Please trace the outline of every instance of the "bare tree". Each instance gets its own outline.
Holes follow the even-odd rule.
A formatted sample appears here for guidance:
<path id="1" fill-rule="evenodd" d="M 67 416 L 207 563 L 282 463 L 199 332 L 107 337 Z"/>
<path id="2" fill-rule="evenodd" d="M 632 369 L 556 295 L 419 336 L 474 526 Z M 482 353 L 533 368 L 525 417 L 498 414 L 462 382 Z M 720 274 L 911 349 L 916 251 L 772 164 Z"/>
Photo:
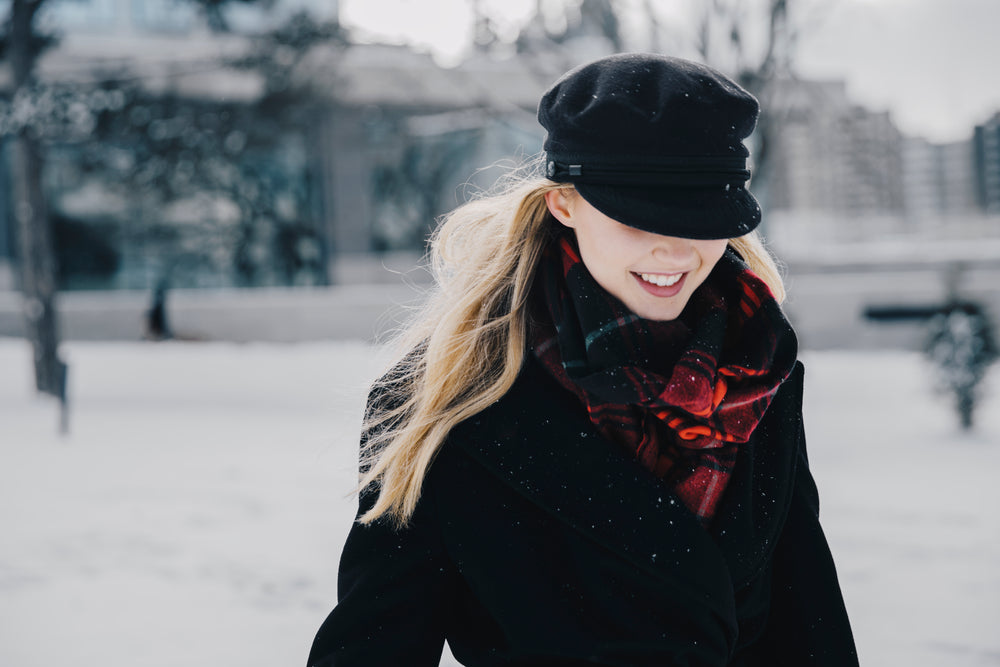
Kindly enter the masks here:
<path id="1" fill-rule="evenodd" d="M 47 0 L 10 0 L 8 17 L 0 25 L 0 53 L 10 63 L 11 77 L 8 111 L 0 135 L 6 135 L 11 143 L 13 210 L 18 238 L 19 274 L 27 336 L 32 346 L 37 391 L 59 397 L 65 409 L 66 366 L 58 352 L 60 338 L 55 300 L 58 271 L 52 225 L 42 182 L 44 163 L 44 146 L 39 135 L 39 125 L 44 125 L 55 112 L 39 102 L 46 96 L 35 77 L 36 61 L 45 48 L 55 43 L 54 38 L 39 31 L 35 20 Z M 227 29 L 223 7 L 235 3 L 268 5 L 270 0 L 187 0 L 201 8 L 208 25 L 219 32 Z"/>
<path id="2" fill-rule="evenodd" d="M 622 51 L 625 47 L 626 41 L 620 16 L 622 3 L 613 0 L 581 0 L 577 2 L 562 2 L 553 9 L 560 14 L 559 20 L 553 21 L 550 15 L 547 19 L 544 4 L 537 1 L 534 15 L 522 31 L 517 41 L 518 52 L 528 54 L 537 53 L 563 45 L 571 39 L 587 36 L 601 37 L 606 40 L 610 51 Z"/>
<path id="3" fill-rule="evenodd" d="M 780 125 L 774 115 L 772 102 L 777 79 L 791 77 L 793 48 L 796 35 L 789 21 L 789 10 L 793 0 L 768 0 L 751 4 L 743 0 L 712 0 L 701 4 L 695 46 L 703 61 L 729 73 L 761 101 L 762 111 L 753 139 L 752 157 L 754 169 L 755 191 L 763 207 L 767 207 L 767 190 L 771 169 L 771 149 Z"/>
<path id="4" fill-rule="evenodd" d="M 20 277 L 27 334 L 32 345 L 37 391 L 58 396 L 65 405 L 65 384 L 66 366 L 58 357 L 59 336 L 55 306 L 56 280 L 56 264 L 51 224 L 41 184 L 42 156 L 40 144 L 33 134 L 31 125 L 26 123 L 15 131 L 11 137 L 13 207 L 19 241 Z M 15 108 L 20 104 L 29 114 L 32 103 L 32 88 L 36 59 L 50 40 L 37 34 L 34 27 L 34 19 L 45 0 L 12 0 L 4 47 L 12 72 L 12 96 Z"/>

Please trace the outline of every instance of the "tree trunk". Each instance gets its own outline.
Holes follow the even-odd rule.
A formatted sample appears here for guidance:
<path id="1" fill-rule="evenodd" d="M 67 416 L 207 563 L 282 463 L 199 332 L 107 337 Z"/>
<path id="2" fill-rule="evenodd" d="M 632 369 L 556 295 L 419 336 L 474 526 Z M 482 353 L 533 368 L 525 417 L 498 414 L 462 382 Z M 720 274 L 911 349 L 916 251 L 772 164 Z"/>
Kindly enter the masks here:
<path id="1" fill-rule="evenodd" d="M 58 354 L 59 340 L 55 307 L 56 271 L 51 226 L 41 188 L 41 161 L 37 143 L 26 136 L 14 138 L 12 148 L 14 208 L 19 241 L 20 276 L 27 336 L 32 344 L 37 390 L 61 397 L 60 364 Z"/>
<path id="2" fill-rule="evenodd" d="M 20 278 L 27 335 L 32 344 L 37 390 L 59 397 L 65 404 L 65 366 L 58 358 L 59 339 L 55 306 L 56 278 L 56 264 L 51 225 L 41 185 L 42 157 L 38 141 L 25 129 L 12 139 L 12 182 L 14 210 L 19 241 Z M 30 84 L 36 58 L 33 20 L 43 0 L 11 0 L 8 52 L 12 70 L 14 95 Z"/>

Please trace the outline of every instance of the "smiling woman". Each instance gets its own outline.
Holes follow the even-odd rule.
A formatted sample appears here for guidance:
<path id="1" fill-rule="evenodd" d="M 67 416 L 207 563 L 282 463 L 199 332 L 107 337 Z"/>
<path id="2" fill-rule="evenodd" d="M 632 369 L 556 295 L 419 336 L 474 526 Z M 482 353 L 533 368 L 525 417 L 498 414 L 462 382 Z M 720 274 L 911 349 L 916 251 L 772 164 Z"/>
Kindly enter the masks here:
<path id="1" fill-rule="evenodd" d="M 794 333 L 780 309 L 781 281 L 755 232 L 761 210 L 747 188 L 745 139 L 755 127 L 757 99 L 718 72 L 695 62 L 651 54 L 620 54 L 573 69 L 552 85 L 539 103 L 539 121 L 546 130 L 544 168 L 513 175 L 496 193 L 463 205 L 448 215 L 431 240 L 437 286 L 422 314 L 405 333 L 396 364 L 372 387 L 364 430 L 358 517 L 341 555 L 338 603 L 316 635 L 310 666 L 438 665 L 445 640 L 463 665 L 699 665 L 705 667 L 768 667 L 778 664 L 850 667 L 858 662 L 833 562 L 818 520 L 816 491 L 805 454 L 801 410 L 803 374 Z"/>
<path id="2" fill-rule="evenodd" d="M 722 256 L 728 244 L 727 239 L 687 239 L 656 234 L 622 224 L 605 215 L 572 190 L 561 190 L 546 192 L 546 202 L 549 210 L 560 223 L 573 230 L 583 262 L 597 283 L 641 318 L 657 321 L 669 321 L 677 318 L 696 289 L 703 283 Z"/>

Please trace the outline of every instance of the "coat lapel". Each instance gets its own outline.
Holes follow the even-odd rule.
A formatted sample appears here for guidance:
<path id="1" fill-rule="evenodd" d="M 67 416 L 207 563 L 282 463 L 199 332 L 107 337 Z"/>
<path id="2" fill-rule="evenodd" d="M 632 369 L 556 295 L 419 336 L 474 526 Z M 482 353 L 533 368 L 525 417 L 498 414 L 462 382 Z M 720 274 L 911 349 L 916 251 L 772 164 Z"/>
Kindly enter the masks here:
<path id="1" fill-rule="evenodd" d="M 449 438 L 504 482 L 539 507 L 606 548 L 616 552 L 653 576 L 668 580 L 675 588 L 711 608 L 722 618 L 734 623 L 735 615 L 732 583 L 724 553 L 692 514 L 666 485 L 612 444 L 600 437 L 587 417 L 581 403 L 550 379 L 534 360 L 529 358 L 520 378 L 506 396 L 491 407 L 456 427 Z"/>

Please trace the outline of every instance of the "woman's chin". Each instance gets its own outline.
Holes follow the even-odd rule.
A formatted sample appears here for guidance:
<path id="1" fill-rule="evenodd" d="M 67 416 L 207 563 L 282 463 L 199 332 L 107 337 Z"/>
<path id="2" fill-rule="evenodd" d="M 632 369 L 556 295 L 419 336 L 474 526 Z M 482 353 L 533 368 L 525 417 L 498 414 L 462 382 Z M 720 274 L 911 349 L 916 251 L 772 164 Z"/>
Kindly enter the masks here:
<path id="1" fill-rule="evenodd" d="M 682 303 L 680 299 L 675 297 L 668 302 L 658 303 L 646 303 L 644 298 L 643 303 L 627 304 L 632 312 L 643 319 L 653 321 L 671 321 L 677 318 L 682 312 L 684 303 Z"/>

